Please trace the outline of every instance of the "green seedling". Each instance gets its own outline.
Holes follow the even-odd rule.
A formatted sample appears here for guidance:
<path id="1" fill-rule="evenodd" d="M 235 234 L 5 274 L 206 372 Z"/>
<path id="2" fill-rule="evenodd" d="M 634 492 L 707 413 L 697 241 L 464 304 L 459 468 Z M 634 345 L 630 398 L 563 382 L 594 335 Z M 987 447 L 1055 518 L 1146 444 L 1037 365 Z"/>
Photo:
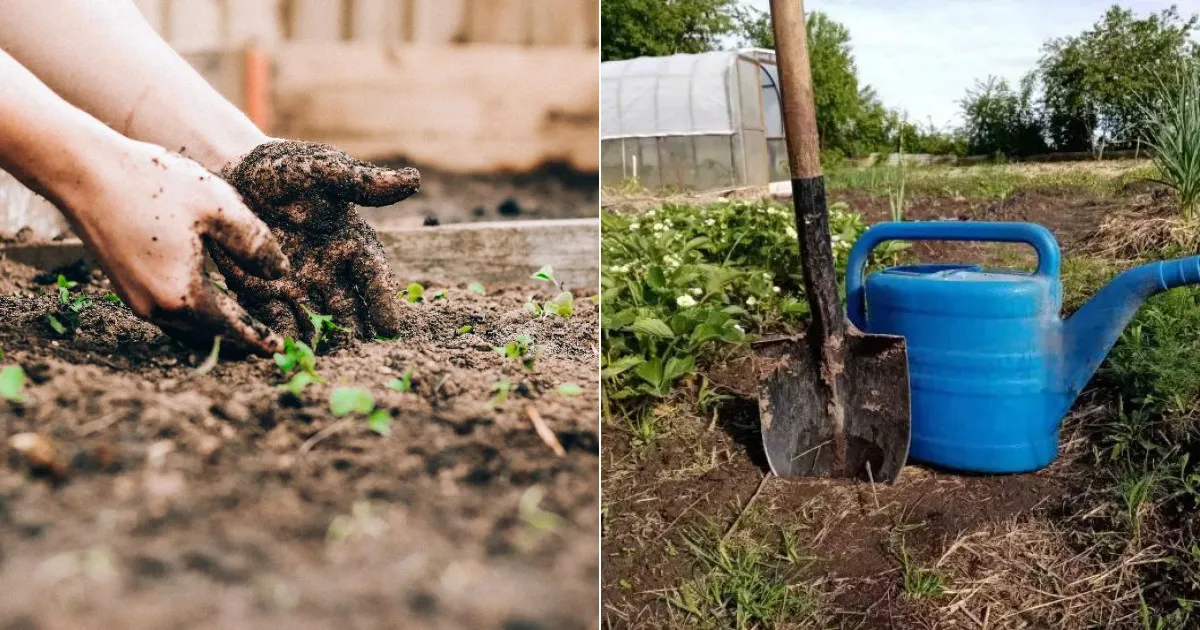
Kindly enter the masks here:
<path id="1" fill-rule="evenodd" d="M 412 377 L 413 373 L 411 369 L 407 369 L 399 379 L 393 379 L 387 383 L 388 387 L 400 393 L 410 392 L 412 388 Z"/>
<path id="2" fill-rule="evenodd" d="M 447 290 L 439 290 L 432 295 L 432 300 L 435 301 L 439 300 L 443 300 L 447 298 Z"/>
<path id="3" fill-rule="evenodd" d="M 420 284 L 415 282 L 408 285 L 408 287 L 401 292 L 401 296 L 411 303 L 416 303 L 424 301 L 425 288 Z"/>
<path id="4" fill-rule="evenodd" d="M 320 379 L 310 373 L 301 371 L 294 374 L 288 382 L 278 386 L 286 390 L 298 398 L 308 386 Z"/>
<path id="5" fill-rule="evenodd" d="M 468 324 L 469 325 L 464 325 L 457 329 L 457 335 L 463 335 L 471 333 L 473 330 L 473 326 Z"/>
<path id="6" fill-rule="evenodd" d="M 316 357 L 314 352 L 305 342 L 287 338 L 284 342 L 284 353 L 275 353 L 274 358 L 277 365 L 286 376 L 297 369 L 314 377 L 317 382 L 323 382 L 317 374 L 315 370 Z"/>
<path id="7" fill-rule="evenodd" d="M 359 414 L 367 417 L 368 428 L 381 435 L 390 436 L 392 420 L 389 411 L 383 408 L 378 408 L 369 390 L 361 388 L 338 387 L 333 390 L 330 397 L 330 409 L 335 417 L 344 417 L 351 414 Z"/>
<path id="8" fill-rule="evenodd" d="M 110 292 L 106 294 L 101 298 L 110 303 L 122 306 L 124 306 L 123 300 L 118 296 L 114 293 Z"/>
<path id="9" fill-rule="evenodd" d="M 80 321 L 80 313 L 91 305 L 91 301 L 84 295 L 72 295 L 71 290 L 78 286 L 77 282 L 67 280 L 64 275 L 60 274 L 57 279 L 57 289 L 60 305 L 58 313 L 48 313 L 46 317 L 47 323 L 56 334 L 63 335 L 71 334 L 78 328 Z"/>
<path id="10" fill-rule="evenodd" d="M 493 348 L 497 353 L 509 359 L 520 360 L 523 368 L 528 371 L 533 371 L 537 356 L 537 351 L 532 343 L 532 339 L 527 335 L 522 335 L 502 347 L 497 347 Z"/>
<path id="11" fill-rule="evenodd" d="M 552 283 L 556 282 L 553 275 L 553 270 L 551 265 L 545 265 L 531 276 L 531 278 Z"/>
<path id="12" fill-rule="evenodd" d="M 490 401 L 488 406 L 493 409 L 506 403 L 513 388 L 513 384 L 506 378 L 501 378 L 498 382 L 493 385 L 492 390 L 494 393 L 493 397 Z"/>
<path id="13" fill-rule="evenodd" d="M 400 339 L 400 335 L 398 334 L 390 337 L 381 335 L 376 335 L 375 338 L 376 341 L 385 342 L 391 342 L 396 341 Z"/>
<path id="14" fill-rule="evenodd" d="M 24 397 L 22 392 L 25 385 L 26 377 L 22 368 L 18 365 L 10 365 L 0 369 L 0 398 L 17 403 L 23 402 Z"/>
<path id="15" fill-rule="evenodd" d="M 558 393 L 564 396 L 580 396 L 583 392 L 582 387 L 574 383 L 562 383 L 557 388 Z"/>
<path id="16" fill-rule="evenodd" d="M 218 335 L 213 338 L 213 345 L 205 361 L 199 365 L 195 371 L 195 375 L 202 375 L 208 373 L 218 365 L 220 347 L 222 336 Z"/>
<path id="17" fill-rule="evenodd" d="M 468 291 L 479 295 L 483 295 L 486 293 L 485 288 L 481 283 L 477 282 L 472 282 L 468 287 Z"/>
<path id="18" fill-rule="evenodd" d="M 563 291 L 552 301 L 547 302 L 543 305 L 542 309 L 545 314 L 557 315 L 561 317 L 568 318 L 573 316 L 573 312 L 574 298 L 571 292 Z"/>
<path id="19" fill-rule="evenodd" d="M 524 306 L 525 310 L 529 311 L 536 316 L 540 316 L 544 314 L 544 309 L 531 297 Z"/>
<path id="20" fill-rule="evenodd" d="M 309 318 L 314 330 L 314 342 L 312 348 L 314 353 L 318 347 L 320 342 L 327 337 L 329 333 L 347 330 L 345 328 L 335 323 L 331 315 L 324 315 L 313 312 L 306 307 L 302 306 Z"/>

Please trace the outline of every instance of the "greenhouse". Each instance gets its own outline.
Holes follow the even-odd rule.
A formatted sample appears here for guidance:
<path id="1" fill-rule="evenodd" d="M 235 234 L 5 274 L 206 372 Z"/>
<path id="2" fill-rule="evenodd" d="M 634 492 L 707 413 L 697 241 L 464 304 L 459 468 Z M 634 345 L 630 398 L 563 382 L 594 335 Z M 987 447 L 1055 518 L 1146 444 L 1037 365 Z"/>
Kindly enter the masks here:
<path id="1" fill-rule="evenodd" d="M 602 179 L 605 186 L 614 187 L 632 180 L 649 189 L 677 188 L 698 190 L 759 185 L 788 178 L 774 51 L 758 49 L 741 50 L 606 62 L 601 65 L 601 93 Z"/>

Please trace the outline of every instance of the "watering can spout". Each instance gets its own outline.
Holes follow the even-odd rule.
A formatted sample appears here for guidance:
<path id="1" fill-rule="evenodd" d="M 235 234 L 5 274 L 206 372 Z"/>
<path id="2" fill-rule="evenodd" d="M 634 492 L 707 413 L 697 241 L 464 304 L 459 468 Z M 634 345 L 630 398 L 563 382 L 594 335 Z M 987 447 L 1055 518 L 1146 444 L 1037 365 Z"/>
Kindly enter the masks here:
<path id="1" fill-rule="evenodd" d="M 1200 283 L 1200 255 L 1187 258 L 1151 263 L 1128 270 L 1118 275 L 1065 322 L 1063 333 L 1063 377 L 1069 405 L 1083 388 L 1145 300 L 1153 295 L 1173 288 Z"/>

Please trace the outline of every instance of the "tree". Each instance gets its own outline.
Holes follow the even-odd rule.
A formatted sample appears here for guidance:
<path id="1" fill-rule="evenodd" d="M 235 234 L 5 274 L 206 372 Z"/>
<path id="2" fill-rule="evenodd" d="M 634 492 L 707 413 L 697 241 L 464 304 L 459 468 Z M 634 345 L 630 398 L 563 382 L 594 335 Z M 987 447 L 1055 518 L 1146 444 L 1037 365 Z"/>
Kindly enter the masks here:
<path id="1" fill-rule="evenodd" d="M 601 54 L 604 61 L 627 59 L 643 56 L 661 56 L 683 53 L 698 53 L 719 49 L 722 39 L 734 32 L 738 0 L 605 0 L 601 4 Z"/>
<path id="2" fill-rule="evenodd" d="M 1094 146 L 1129 145 L 1135 138 L 1144 121 L 1143 102 L 1166 77 L 1174 76 L 1189 58 L 1200 58 L 1200 47 L 1190 38 L 1197 25 L 1197 16 L 1182 19 L 1175 6 L 1140 19 L 1130 10 L 1113 5 L 1092 28 L 1076 36 L 1050 40 L 1044 47 L 1037 73 L 1043 87 L 1043 106 L 1048 135 L 1058 151 L 1088 150 Z"/>
<path id="3" fill-rule="evenodd" d="M 1023 156 L 1044 152 L 1047 148 L 1046 141 L 1041 119 L 1035 108 L 1033 93 L 1034 84 L 1033 75 L 1027 75 L 1018 90 L 1013 90 L 1005 80 L 991 77 L 985 82 L 978 82 L 975 89 L 969 91 L 961 103 L 964 122 L 962 133 L 965 137 L 967 151 L 974 154 L 1002 154 L 1008 156 Z"/>

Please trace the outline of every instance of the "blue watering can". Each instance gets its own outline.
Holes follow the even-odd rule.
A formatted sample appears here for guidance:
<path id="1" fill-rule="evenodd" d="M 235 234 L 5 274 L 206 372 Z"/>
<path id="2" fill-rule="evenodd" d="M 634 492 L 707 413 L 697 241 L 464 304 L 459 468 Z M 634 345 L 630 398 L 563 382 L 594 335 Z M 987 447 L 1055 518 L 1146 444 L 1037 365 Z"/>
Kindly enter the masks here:
<path id="1" fill-rule="evenodd" d="M 1056 458 L 1061 420 L 1144 300 L 1155 293 L 1200 282 L 1200 256 L 1148 264 L 1121 273 L 1069 319 L 1061 319 L 1060 247 L 1046 228 L 1030 223 L 969 222 L 907 222 L 878 224 L 861 235 L 849 254 L 846 283 L 848 319 L 868 333 L 904 336 L 908 347 L 912 426 L 910 458 L 956 470 L 993 473 L 1027 472 L 1045 467 Z M 922 264 L 891 267 L 863 278 L 871 249 L 888 240 L 944 240 L 1024 243 L 1033 247 L 1038 257 L 1037 271 L 989 270 L 971 264 Z"/>

